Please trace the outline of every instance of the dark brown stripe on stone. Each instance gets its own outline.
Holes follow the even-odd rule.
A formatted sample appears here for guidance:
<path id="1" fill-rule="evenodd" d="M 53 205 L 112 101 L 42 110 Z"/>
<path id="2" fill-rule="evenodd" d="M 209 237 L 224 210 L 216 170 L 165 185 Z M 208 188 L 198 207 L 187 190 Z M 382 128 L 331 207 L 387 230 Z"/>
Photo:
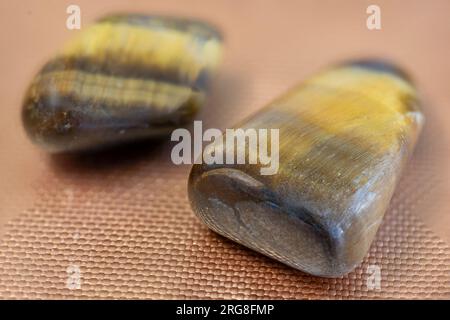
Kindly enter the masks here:
<path id="1" fill-rule="evenodd" d="M 182 104 L 170 111 L 165 108 L 160 108 L 149 105 L 141 104 L 137 105 L 113 103 L 109 101 L 100 101 L 96 99 L 88 99 L 71 95 L 50 95 L 40 92 L 37 97 L 31 97 L 26 100 L 24 105 L 35 110 L 40 113 L 49 113 L 65 111 L 74 112 L 85 117 L 83 121 L 87 118 L 96 119 L 103 122 L 122 122 L 124 124 L 133 119 L 143 124 L 162 125 L 168 124 L 176 126 L 181 125 L 189 121 L 200 105 L 196 105 L 196 100 L 194 94 Z M 33 102 L 38 100 L 38 103 Z"/>
<path id="2" fill-rule="evenodd" d="M 85 72 L 93 74 L 99 74 L 107 76 L 112 76 L 126 80 L 127 78 L 151 80 L 168 83 L 176 85 L 185 86 L 196 91 L 204 91 L 207 89 L 209 74 L 206 70 L 202 70 L 195 81 L 181 78 L 179 74 L 175 71 L 162 70 L 157 68 L 151 68 L 138 64 L 124 64 L 111 56 L 103 61 L 96 61 L 91 58 L 85 57 L 71 57 L 59 56 L 49 61 L 40 71 L 41 75 L 52 72 L 59 71 L 67 71 L 72 70 Z"/>

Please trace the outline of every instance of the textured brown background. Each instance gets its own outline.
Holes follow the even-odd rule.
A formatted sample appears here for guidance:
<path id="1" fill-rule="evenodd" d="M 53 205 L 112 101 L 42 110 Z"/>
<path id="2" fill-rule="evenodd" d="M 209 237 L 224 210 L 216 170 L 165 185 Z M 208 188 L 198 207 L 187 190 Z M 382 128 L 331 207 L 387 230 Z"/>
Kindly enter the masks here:
<path id="1" fill-rule="evenodd" d="M 1 41 L 0 80 L 0 297 L 5 298 L 381 298 L 450 298 L 450 169 L 450 130 L 448 125 L 450 113 L 450 1 L 374 1 L 382 8 L 382 31 L 368 31 L 365 24 L 368 1 L 119 1 L 56 1 L 1 1 L 0 6 Z M 326 279 L 308 276 L 248 250 L 212 233 L 195 218 L 187 202 L 186 183 L 189 166 L 176 167 L 170 163 L 170 143 L 142 144 L 82 157 L 50 156 L 34 147 L 26 140 L 19 117 L 21 99 L 27 83 L 46 59 L 76 32 L 65 29 L 66 7 L 73 2 L 81 6 L 82 26 L 109 12 L 126 11 L 173 14 L 203 18 L 213 22 L 223 30 L 226 40 L 224 63 L 214 83 L 208 105 L 199 117 L 209 126 L 224 128 L 256 110 L 288 88 L 323 66 L 344 59 L 365 56 L 379 56 L 393 59 L 410 71 L 427 100 L 425 112 L 428 121 L 413 158 L 404 175 L 369 254 L 361 267 L 342 279 Z M 381 267 L 381 290 L 369 290 L 366 285 L 368 264 Z M 66 287 L 67 267 L 78 265 L 81 271 L 81 289 L 70 290 Z"/>

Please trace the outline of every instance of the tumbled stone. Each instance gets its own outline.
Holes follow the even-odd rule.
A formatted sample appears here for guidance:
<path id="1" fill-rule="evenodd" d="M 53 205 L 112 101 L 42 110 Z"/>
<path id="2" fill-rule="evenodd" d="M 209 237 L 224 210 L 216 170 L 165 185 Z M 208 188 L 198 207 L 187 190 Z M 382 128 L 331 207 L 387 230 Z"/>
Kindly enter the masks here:
<path id="1" fill-rule="evenodd" d="M 135 15 L 116 15 L 105 17 L 81 32 L 78 37 L 68 42 L 61 52 L 44 66 L 33 80 L 25 96 L 22 115 L 24 125 L 29 137 L 37 144 L 52 152 L 87 150 L 135 140 L 166 136 L 175 128 L 189 122 L 204 103 L 208 80 L 220 60 L 221 48 L 221 36 L 214 28 L 202 22 L 184 19 Z"/>
<path id="2" fill-rule="evenodd" d="M 261 164 L 197 164 L 192 167 L 189 183 L 189 198 L 194 211 L 207 226 L 222 235 L 295 268 L 314 275 L 330 277 L 342 276 L 359 265 L 367 253 L 385 212 L 407 158 L 414 146 L 423 122 L 416 91 L 405 74 L 389 64 L 373 61 L 361 61 L 338 66 L 322 72 L 289 91 L 250 118 L 240 127 L 244 129 L 255 128 L 279 129 L 279 171 L 273 175 L 260 175 Z M 223 145 L 223 153 L 229 152 L 227 145 Z M 248 153 L 257 151 L 249 148 Z"/>

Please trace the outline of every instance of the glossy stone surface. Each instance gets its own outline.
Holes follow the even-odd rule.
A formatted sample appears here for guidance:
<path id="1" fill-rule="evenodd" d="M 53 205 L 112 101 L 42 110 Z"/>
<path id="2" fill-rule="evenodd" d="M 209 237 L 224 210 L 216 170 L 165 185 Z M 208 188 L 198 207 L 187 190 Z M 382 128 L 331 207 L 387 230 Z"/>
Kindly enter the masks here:
<path id="1" fill-rule="evenodd" d="M 275 175 L 260 175 L 260 165 L 249 164 L 217 165 L 198 164 L 193 166 L 189 182 L 189 197 L 193 210 L 208 227 L 222 235 L 295 268 L 317 276 L 335 277 L 342 276 L 357 267 L 366 255 L 384 215 L 403 167 L 414 146 L 423 122 L 416 91 L 403 72 L 388 64 L 375 61 L 362 61 L 341 65 L 318 74 L 284 94 L 243 123 L 239 128 L 276 128 L 280 129 L 279 170 Z"/>
<path id="2" fill-rule="evenodd" d="M 219 62 L 221 53 L 221 37 L 215 29 L 202 22 L 176 18 L 133 15 L 117 15 L 104 18 L 81 32 L 79 36 L 68 42 L 59 54 L 47 63 L 32 81 L 24 100 L 22 116 L 25 129 L 32 140 L 51 152 L 87 150 L 130 141 L 169 135 L 172 130 L 190 121 L 204 102 L 208 80 Z"/>

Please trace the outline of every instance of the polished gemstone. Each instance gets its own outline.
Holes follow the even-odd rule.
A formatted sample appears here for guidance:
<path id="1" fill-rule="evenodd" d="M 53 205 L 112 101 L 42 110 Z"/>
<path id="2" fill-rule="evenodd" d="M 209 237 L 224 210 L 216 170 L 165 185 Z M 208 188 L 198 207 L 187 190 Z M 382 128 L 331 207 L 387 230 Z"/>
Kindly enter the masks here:
<path id="1" fill-rule="evenodd" d="M 260 175 L 260 164 L 197 164 L 192 167 L 189 183 L 189 198 L 194 211 L 205 224 L 218 233 L 295 268 L 317 276 L 335 277 L 344 275 L 358 266 L 366 255 L 384 215 L 403 167 L 414 146 L 423 122 L 416 90 L 404 73 L 390 64 L 374 61 L 360 61 L 338 65 L 310 78 L 274 101 L 239 126 L 244 129 L 255 128 L 279 129 L 279 171 L 272 175 Z M 229 146 L 224 144 L 222 152 L 227 153 Z M 247 156 L 256 149 L 248 148 Z"/>
<path id="2" fill-rule="evenodd" d="M 214 28 L 202 22 L 177 18 L 134 15 L 107 16 L 81 32 L 79 36 L 68 42 L 59 53 L 45 65 L 33 80 L 25 96 L 22 115 L 25 128 L 30 138 L 36 143 L 48 150 L 54 152 L 92 149 L 135 140 L 166 136 L 175 128 L 188 123 L 204 103 L 208 80 L 219 62 L 221 53 L 221 36 Z"/>

